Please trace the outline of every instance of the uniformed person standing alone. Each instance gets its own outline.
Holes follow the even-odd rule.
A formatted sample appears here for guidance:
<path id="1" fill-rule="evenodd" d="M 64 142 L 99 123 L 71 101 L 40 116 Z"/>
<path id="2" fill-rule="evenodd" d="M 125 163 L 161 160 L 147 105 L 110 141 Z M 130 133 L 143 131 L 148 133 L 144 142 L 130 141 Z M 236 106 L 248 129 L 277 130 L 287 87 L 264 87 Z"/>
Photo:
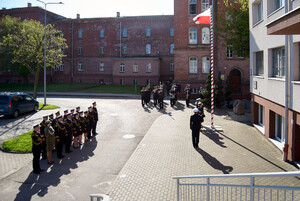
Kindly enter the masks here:
<path id="1" fill-rule="evenodd" d="M 96 107 L 96 102 L 93 102 L 92 105 L 93 105 L 94 117 L 94 123 L 92 129 L 93 136 L 96 136 L 98 133 L 97 134 L 96 130 L 98 119 L 98 111 Z"/>
<path id="2" fill-rule="evenodd" d="M 33 126 L 34 130 L 32 133 L 31 137 L 32 139 L 32 144 L 33 162 L 33 171 L 35 174 L 39 174 L 41 171 L 45 171 L 44 170 L 40 168 L 40 156 L 42 149 L 42 138 L 40 132 L 40 128 L 38 124 L 37 124 Z"/>
<path id="3" fill-rule="evenodd" d="M 199 111 L 196 107 L 194 110 L 193 108 L 194 116 L 193 114 L 190 118 L 190 128 L 192 131 L 192 139 L 193 147 L 198 148 L 199 138 L 200 131 L 201 127 L 201 123 L 203 122 L 203 118 L 200 114 L 199 116 Z"/>

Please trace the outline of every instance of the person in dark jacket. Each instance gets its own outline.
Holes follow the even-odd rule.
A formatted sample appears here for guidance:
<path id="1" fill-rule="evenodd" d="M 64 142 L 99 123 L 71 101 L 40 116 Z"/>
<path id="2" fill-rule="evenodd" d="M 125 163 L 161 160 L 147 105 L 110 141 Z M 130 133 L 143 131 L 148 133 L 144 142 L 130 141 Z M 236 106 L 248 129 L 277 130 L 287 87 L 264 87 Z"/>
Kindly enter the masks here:
<path id="1" fill-rule="evenodd" d="M 56 139 L 57 143 L 56 145 L 57 151 L 57 158 L 63 158 L 64 156 L 62 154 L 63 144 L 65 143 L 65 139 L 67 135 L 67 133 L 65 125 L 63 121 L 63 117 L 61 116 L 57 116 L 57 128 L 55 132 Z"/>
<path id="2" fill-rule="evenodd" d="M 201 127 L 201 123 L 203 122 L 203 118 L 200 114 L 199 116 L 199 111 L 196 107 L 193 111 L 194 113 L 195 114 L 190 117 L 190 128 L 192 131 L 192 140 L 193 146 L 198 148 L 199 138 L 200 131 Z"/>
<path id="3" fill-rule="evenodd" d="M 42 149 L 42 145 L 43 141 L 40 133 L 40 129 L 39 124 L 37 124 L 33 126 L 34 130 L 32 133 L 31 137 L 32 139 L 32 144 L 33 162 L 33 171 L 35 174 L 39 174 L 42 170 L 43 171 L 40 167 L 40 157 Z"/>
<path id="4" fill-rule="evenodd" d="M 47 155 L 46 142 L 46 138 L 44 130 L 47 127 L 46 122 L 48 120 L 48 116 L 46 115 L 43 116 L 43 120 L 40 124 L 40 131 L 43 142 L 42 145 L 42 160 L 47 159 Z"/>
<path id="5" fill-rule="evenodd" d="M 98 133 L 97 134 L 96 130 L 98 119 L 98 111 L 96 105 L 97 107 L 96 102 L 93 102 L 92 105 L 93 105 L 94 117 L 94 123 L 92 128 L 92 132 L 93 136 L 96 136 Z"/>
<path id="6" fill-rule="evenodd" d="M 88 130 L 88 139 L 94 138 L 91 136 L 91 130 L 93 126 L 95 117 L 94 112 L 92 106 L 90 106 L 89 105 L 88 110 L 89 124 L 90 126 Z"/>
<path id="7" fill-rule="evenodd" d="M 84 114 L 84 124 L 85 122 L 83 131 L 84 135 L 84 141 L 87 142 L 88 140 L 88 134 L 90 130 L 90 119 L 88 113 L 89 115 L 88 111 L 85 111 Z"/>
<path id="8" fill-rule="evenodd" d="M 71 146 L 73 135 L 73 122 L 71 113 L 69 113 L 66 115 L 66 119 L 64 121 L 67 133 L 67 135 L 65 141 L 65 149 L 66 153 L 70 153 L 72 152 L 70 148 Z"/>

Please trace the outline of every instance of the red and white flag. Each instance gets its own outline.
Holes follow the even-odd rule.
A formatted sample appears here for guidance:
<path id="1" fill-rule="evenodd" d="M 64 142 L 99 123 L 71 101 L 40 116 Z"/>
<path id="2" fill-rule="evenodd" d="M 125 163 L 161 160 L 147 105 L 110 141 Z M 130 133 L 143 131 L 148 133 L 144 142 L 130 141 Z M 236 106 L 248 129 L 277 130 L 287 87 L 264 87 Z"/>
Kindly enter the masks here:
<path id="1" fill-rule="evenodd" d="M 196 24 L 210 24 L 211 8 L 210 8 L 205 11 L 199 14 L 193 18 L 193 22 L 194 20 Z"/>

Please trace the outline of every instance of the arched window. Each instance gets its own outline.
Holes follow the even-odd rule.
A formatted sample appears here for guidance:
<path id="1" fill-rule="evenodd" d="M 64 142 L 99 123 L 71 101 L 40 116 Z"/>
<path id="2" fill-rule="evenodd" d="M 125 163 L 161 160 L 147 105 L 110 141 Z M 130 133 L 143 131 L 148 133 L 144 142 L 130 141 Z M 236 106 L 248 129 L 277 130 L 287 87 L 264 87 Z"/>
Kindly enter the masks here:
<path id="1" fill-rule="evenodd" d="M 202 57 L 202 73 L 208 74 L 210 70 L 210 57 Z"/>
<path id="2" fill-rule="evenodd" d="M 240 93 L 241 91 L 241 73 L 238 69 L 234 69 L 230 71 L 229 76 L 229 83 L 231 86 L 231 91 L 234 93 Z"/>
<path id="3" fill-rule="evenodd" d="M 189 73 L 194 74 L 198 72 L 198 69 L 197 65 L 198 61 L 197 63 L 197 57 L 190 57 L 189 60 Z"/>
<path id="4" fill-rule="evenodd" d="M 210 44 L 210 29 L 208 27 L 204 27 L 203 29 L 202 27 L 202 44 Z"/>
<path id="5" fill-rule="evenodd" d="M 195 28 L 190 28 L 189 33 L 189 44 L 197 44 L 197 29 Z"/>

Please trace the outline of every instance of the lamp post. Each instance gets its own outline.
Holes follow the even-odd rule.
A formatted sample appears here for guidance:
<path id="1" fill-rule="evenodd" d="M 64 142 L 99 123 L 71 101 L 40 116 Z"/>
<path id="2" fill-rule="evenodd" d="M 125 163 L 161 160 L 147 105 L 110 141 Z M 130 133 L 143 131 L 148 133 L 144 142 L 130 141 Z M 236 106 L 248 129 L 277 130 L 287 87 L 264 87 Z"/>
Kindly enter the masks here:
<path id="1" fill-rule="evenodd" d="M 37 0 L 38 2 L 43 3 L 45 7 L 44 12 L 45 10 L 44 19 L 44 105 L 46 105 L 46 29 L 47 21 L 46 17 L 47 11 L 47 5 L 50 4 L 64 4 L 61 2 L 50 2 L 46 3 L 40 0 Z"/>

